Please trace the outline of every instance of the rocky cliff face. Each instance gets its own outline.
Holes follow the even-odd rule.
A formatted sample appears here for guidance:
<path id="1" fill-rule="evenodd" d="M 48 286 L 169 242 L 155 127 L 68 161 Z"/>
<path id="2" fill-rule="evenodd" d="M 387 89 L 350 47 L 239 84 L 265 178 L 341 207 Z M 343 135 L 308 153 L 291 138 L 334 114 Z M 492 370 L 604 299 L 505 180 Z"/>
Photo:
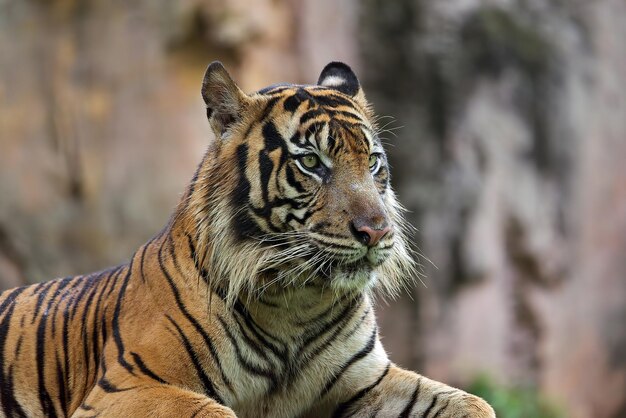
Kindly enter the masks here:
<path id="1" fill-rule="evenodd" d="M 163 0 L 126 3 L 62 0 L 50 2 L 0 0 L 0 278 L 3 287 L 101 268 L 122 261 L 165 222 L 210 138 L 199 93 L 199 81 L 207 63 L 218 58 L 233 70 L 239 83 L 248 90 L 280 81 L 313 82 L 322 66 L 332 59 L 346 60 L 357 70 L 379 114 L 394 116 L 384 120 L 395 185 L 417 231 L 414 239 L 424 257 L 425 286 L 418 284 L 413 294 L 378 309 L 386 344 L 395 361 L 440 379 L 465 385 L 479 373 L 489 373 L 501 382 L 534 385 L 567 407 L 571 417 L 617 417 L 626 415 L 626 179 L 626 5 L 621 1 L 438 1 L 432 0 L 256 1 L 167 1 Z"/>
<path id="2" fill-rule="evenodd" d="M 622 2 L 439 2 L 398 1 L 393 11 L 376 1 L 368 1 L 363 15 L 362 64 L 377 111 L 393 115 L 402 127 L 392 149 L 396 185 L 420 232 L 416 236 L 422 251 L 438 268 L 426 262 L 427 288 L 419 288 L 417 315 L 397 334 L 413 336 L 414 352 L 403 352 L 402 363 L 421 364 L 428 373 L 446 380 L 464 379 L 481 370 L 508 381 L 539 385 L 570 408 L 569 417 L 623 416 L 626 373 L 624 366 L 626 326 L 626 212 L 625 171 L 622 161 L 626 152 L 626 48 L 623 44 L 626 7 Z"/>

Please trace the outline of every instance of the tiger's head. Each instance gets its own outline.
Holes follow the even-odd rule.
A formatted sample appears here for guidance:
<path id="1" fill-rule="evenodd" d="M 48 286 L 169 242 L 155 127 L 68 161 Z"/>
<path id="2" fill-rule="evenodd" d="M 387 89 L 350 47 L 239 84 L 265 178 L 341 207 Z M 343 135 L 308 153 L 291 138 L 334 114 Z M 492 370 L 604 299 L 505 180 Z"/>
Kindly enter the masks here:
<path id="1" fill-rule="evenodd" d="M 189 197 L 203 264 L 211 278 L 228 286 L 229 296 L 244 291 L 258 292 L 272 286 L 303 286 L 310 283 L 329 286 L 337 292 L 366 290 L 378 285 L 389 293 L 395 294 L 406 278 L 414 274 L 412 258 L 406 246 L 400 207 L 390 186 L 389 167 L 372 110 L 353 71 L 344 63 L 332 62 L 323 69 L 316 85 L 276 84 L 251 94 L 243 93 L 219 62 L 214 62 L 207 69 L 202 86 L 202 96 L 206 105 L 208 119 L 216 137 L 197 173 Z"/>

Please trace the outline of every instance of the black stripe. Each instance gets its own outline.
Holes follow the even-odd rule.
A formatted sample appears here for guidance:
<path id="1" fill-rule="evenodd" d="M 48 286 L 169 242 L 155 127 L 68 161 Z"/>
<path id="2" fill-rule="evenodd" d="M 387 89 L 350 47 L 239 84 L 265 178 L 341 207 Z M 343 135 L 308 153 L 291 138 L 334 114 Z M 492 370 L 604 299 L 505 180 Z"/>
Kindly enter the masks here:
<path id="1" fill-rule="evenodd" d="M 7 385 L 0 384 L 0 403 L 4 412 L 7 417 L 14 417 L 25 418 L 27 417 L 26 413 L 18 401 L 15 397 L 14 376 L 14 365 L 9 366 L 9 372 L 7 381 Z M 5 406 L 5 401 L 7 402 Z"/>
<path id="2" fill-rule="evenodd" d="M 360 298 L 357 300 L 350 300 L 339 314 L 328 323 L 324 321 L 316 332 L 306 332 L 302 344 L 298 353 L 297 357 L 300 357 L 305 349 L 315 341 L 336 327 L 335 331 L 331 335 L 324 343 L 317 347 L 311 354 L 307 356 L 307 362 L 308 362 L 319 354 L 324 349 L 334 341 L 338 335 L 350 321 L 362 303 L 362 299 Z"/>
<path id="3" fill-rule="evenodd" d="M 299 193 L 304 193 L 307 191 L 306 190 L 299 181 L 295 178 L 295 174 L 293 168 L 289 165 L 288 165 L 285 170 L 287 183 Z"/>
<path id="4" fill-rule="evenodd" d="M 170 316 L 166 314 L 168 319 L 176 329 L 180 339 L 184 347 L 192 362 L 197 374 L 203 385 L 206 395 L 211 398 L 214 399 L 221 404 L 224 404 L 224 402 L 217 392 L 212 382 L 205 372 L 200 363 L 198 356 L 189 340 L 182 330 L 178 325 Z"/>
<path id="5" fill-rule="evenodd" d="M 89 411 L 94 409 L 94 407 L 85 403 L 82 403 L 79 408 L 84 410 Z"/>
<path id="6" fill-rule="evenodd" d="M 344 341 L 351 337 L 360 327 L 370 312 L 371 311 L 370 307 L 368 307 L 359 319 L 353 328 L 344 335 L 343 339 Z"/>
<path id="7" fill-rule="evenodd" d="M 277 308 L 280 306 L 279 305 L 266 299 L 264 296 L 259 296 L 257 300 L 260 303 L 271 308 Z M 277 272 L 275 269 L 268 269 L 268 273 L 270 273 L 270 270 L 271 270 L 271 274 L 277 274 Z"/>
<path id="8" fill-rule="evenodd" d="M 111 270 L 108 274 L 103 284 L 100 284 L 101 288 L 95 306 L 94 317 L 92 327 L 92 351 L 96 365 L 96 367 L 99 363 L 100 358 L 99 331 L 102 331 L 105 315 L 103 315 L 101 320 L 99 313 L 103 302 L 103 297 L 110 283 L 112 283 L 113 288 L 116 281 L 112 279 L 115 276 L 116 270 Z M 103 345 L 105 340 L 103 337 Z M 106 333 L 106 327 L 105 329 L 105 335 Z"/>
<path id="9" fill-rule="evenodd" d="M 319 137 L 318 133 L 321 132 L 326 125 L 327 124 L 321 121 L 317 121 L 310 124 L 309 125 L 306 129 L 305 134 L 305 136 L 308 140 L 311 136 L 315 142 L 319 144 Z"/>
<path id="10" fill-rule="evenodd" d="M 213 403 L 212 401 L 208 401 L 205 403 L 192 414 L 191 418 L 193 418 L 197 417 L 200 412 L 201 412 L 208 406 L 212 403 Z"/>
<path id="11" fill-rule="evenodd" d="M 68 282 L 59 286 L 59 287 L 55 292 L 53 298 L 56 298 L 60 294 L 60 290 L 66 288 L 71 281 L 71 286 L 68 287 L 62 294 L 61 298 L 65 297 L 70 290 L 76 288 L 81 282 L 78 278 L 79 276 L 75 277 L 70 277 L 62 280 Z M 55 305 L 51 315 L 56 319 L 52 323 L 51 329 L 53 338 L 56 336 L 56 329 L 58 312 L 61 306 L 61 299 Z M 66 306 L 72 302 L 73 296 L 67 299 Z"/>
<path id="12" fill-rule="evenodd" d="M 257 118 L 257 123 L 253 123 L 249 125 L 243 136 L 244 139 L 247 139 L 251 132 L 255 127 L 259 126 L 259 122 L 263 122 L 268 116 L 271 112 L 280 98 L 278 97 L 274 97 L 269 99 L 265 105 L 265 107 L 259 118 Z"/>
<path id="13" fill-rule="evenodd" d="M 327 139 L 328 149 L 328 153 L 331 155 L 335 156 L 339 150 L 340 148 L 336 146 L 338 145 L 336 140 L 334 136 L 332 135 L 328 135 Z"/>
<path id="14" fill-rule="evenodd" d="M 262 114 L 261 115 L 258 119 L 259 121 L 263 121 L 267 118 L 274 108 L 280 98 L 278 97 L 274 97 L 270 99 L 269 99 L 266 104 Z"/>
<path id="15" fill-rule="evenodd" d="M 74 319 L 74 318 L 82 300 L 87 293 L 92 289 L 95 281 L 96 275 L 92 275 L 85 277 L 81 278 L 80 282 L 81 286 L 81 290 L 80 291 L 75 298 L 72 298 L 70 319 Z"/>
<path id="16" fill-rule="evenodd" d="M 315 101 L 322 106 L 327 107 L 335 108 L 341 106 L 346 106 L 350 108 L 355 108 L 354 104 L 348 99 L 344 96 L 342 96 L 325 91 L 314 95 Z"/>
<path id="17" fill-rule="evenodd" d="M 322 344 L 317 347 L 306 357 L 307 359 L 305 363 L 306 364 L 310 363 L 314 358 L 320 354 L 334 342 L 353 317 L 357 309 L 351 309 L 352 312 L 348 315 L 348 313 L 345 314 L 346 318 L 341 320 L 341 324 L 338 325 L 335 330 Z M 334 324 L 328 329 L 330 330 L 332 326 L 336 326 Z"/>
<path id="18" fill-rule="evenodd" d="M 187 206 L 189 202 L 189 198 L 193 193 L 195 189 L 197 181 L 199 177 L 200 172 L 208 155 L 208 152 L 203 158 L 201 163 L 198 166 L 195 171 L 190 183 L 188 191 L 187 200 L 188 200 L 187 204 Z M 145 250 L 144 248 L 144 252 L 145 254 Z M 146 246 L 148 245 L 147 243 Z M 143 255 L 142 258 L 143 260 Z"/>
<path id="19" fill-rule="evenodd" d="M 376 341 L 377 332 L 377 328 L 374 328 L 372 333 L 366 345 L 358 352 L 351 357 L 347 362 L 343 364 L 339 371 L 335 373 L 332 377 L 326 384 L 323 390 L 319 396 L 321 398 L 330 392 L 336 383 L 345 372 L 350 366 L 366 356 L 374 349 Z"/>
<path id="20" fill-rule="evenodd" d="M 92 280 L 91 290 L 87 299 L 83 305 L 83 311 L 81 317 L 81 333 L 83 344 L 83 355 L 85 362 L 86 369 L 84 381 L 87 388 L 91 369 L 91 357 L 94 353 L 89 350 L 89 343 L 88 314 L 92 312 L 92 303 L 99 290 L 99 285 L 101 282 L 101 275 L 97 273 Z M 93 360 L 94 364 L 94 369 L 97 368 L 97 363 L 98 359 L 94 356 Z M 67 354 L 66 357 L 66 373 L 68 369 L 67 366 Z M 95 327 L 95 320 L 92 326 Z"/>
<path id="21" fill-rule="evenodd" d="M 265 150 L 268 154 L 277 149 L 283 149 L 283 155 L 286 148 L 285 140 L 278 131 L 275 125 L 272 121 L 268 121 L 268 122 L 264 124 L 262 129 L 262 133 L 264 140 Z"/>
<path id="22" fill-rule="evenodd" d="M 286 347 L 281 348 L 277 346 L 266 338 L 263 334 L 263 329 L 257 326 L 255 322 L 249 317 L 237 312 L 240 316 L 235 316 L 234 318 L 240 328 L 248 329 L 260 343 L 272 352 L 277 359 L 286 360 Z M 244 320 L 245 326 L 240 322 L 240 318 Z"/>
<path id="23" fill-rule="evenodd" d="M 115 286 L 125 267 L 123 264 L 116 269 L 114 274 L 113 277 L 113 284 L 109 289 L 105 297 L 107 300 L 112 293 L 115 288 Z"/>
<path id="24" fill-rule="evenodd" d="M 212 340 L 196 319 L 188 312 L 182 300 L 179 292 L 172 278 L 164 266 L 162 255 L 163 245 L 159 248 L 158 255 L 158 262 L 161 270 L 173 293 L 178 308 L 185 317 L 193 326 L 197 332 L 201 335 L 213 358 L 220 372 L 222 379 L 229 389 L 232 391 L 232 384 L 225 374 L 215 347 Z"/>
<path id="25" fill-rule="evenodd" d="M 313 212 L 308 211 L 303 214 L 302 218 L 297 217 L 297 216 L 292 213 L 288 213 L 285 219 L 285 222 L 288 223 L 294 220 L 300 224 L 300 225 L 304 225 L 309 218 L 313 215 Z"/>
<path id="26" fill-rule="evenodd" d="M 293 94 L 285 99 L 283 106 L 284 110 L 285 110 L 291 113 L 295 112 L 299 106 L 302 102 L 298 97 L 297 94 Z"/>
<path id="27" fill-rule="evenodd" d="M 156 381 L 163 384 L 168 384 L 168 382 L 167 382 L 161 378 L 156 374 L 149 368 L 148 368 L 142 359 L 140 355 L 134 352 L 131 352 L 131 355 L 142 373 Z"/>
<path id="28" fill-rule="evenodd" d="M 218 314 L 218 318 L 225 332 L 227 337 L 233 346 L 235 350 L 235 354 L 239 363 L 248 373 L 263 377 L 268 379 L 272 382 L 272 387 L 276 387 L 278 383 L 275 375 L 269 371 L 263 368 L 253 364 L 246 360 L 242 354 L 241 350 L 234 336 L 230 330 L 224 319 Z"/>
<path id="29" fill-rule="evenodd" d="M 142 251 L 140 258 L 140 274 L 143 283 L 146 283 L 146 278 L 144 272 L 144 264 L 145 256 L 147 249 L 150 244 L 150 243 L 151 242 L 147 243 L 143 246 Z"/>
<path id="30" fill-rule="evenodd" d="M 311 110 L 310 110 L 303 114 L 300 118 L 300 125 L 304 125 L 309 121 L 321 115 L 327 114 L 326 113 L 322 108 L 316 108 Z M 294 141 L 300 138 L 295 136 L 291 138 L 292 143 L 297 141 Z"/>
<path id="31" fill-rule="evenodd" d="M 415 389 L 412 395 L 410 400 L 400 415 L 399 418 L 408 418 L 410 413 L 417 401 L 419 396 L 419 393 L 421 385 L 421 375 L 418 379 L 417 387 Z"/>
<path id="32" fill-rule="evenodd" d="M 458 392 L 457 390 L 449 390 L 445 392 L 440 392 L 438 393 L 434 396 L 432 401 L 426 410 L 422 416 L 425 418 L 428 417 L 429 412 L 430 413 L 437 403 L 437 401 L 441 395 L 450 395 L 450 394 Z M 444 409 L 448 407 L 448 406 L 447 402 L 445 405 L 440 408 Z M 436 417 L 441 411 L 440 409 L 432 418 Z"/>
<path id="33" fill-rule="evenodd" d="M 107 326 L 106 315 L 108 307 L 105 307 L 103 311 L 102 319 L 100 322 L 100 331 L 102 335 L 102 337 L 103 345 L 107 340 Z M 103 378 L 106 373 L 106 359 L 104 355 L 100 357 L 100 365 L 99 369 Z"/>
<path id="34" fill-rule="evenodd" d="M 98 386 L 102 389 L 107 393 L 113 393 L 122 392 L 130 390 L 135 389 L 135 387 L 121 388 L 119 388 L 110 382 L 107 378 L 103 376 L 98 382 Z"/>
<path id="35" fill-rule="evenodd" d="M 29 287 L 20 287 L 18 288 L 12 289 L 11 291 L 7 291 L 7 294 L 5 298 L 0 305 L 0 315 L 2 315 L 6 309 L 13 305 L 13 303 L 18 296 L 25 291 Z"/>
<path id="36" fill-rule="evenodd" d="M 62 350 L 64 358 L 64 362 L 65 370 L 66 375 L 69 375 L 70 352 L 69 341 L 69 312 L 66 306 L 63 312 L 63 318 L 62 322 L 63 324 L 62 329 L 63 327 L 62 336 Z M 69 379 L 67 383 L 69 385 Z"/>
<path id="37" fill-rule="evenodd" d="M 279 94 L 280 93 L 286 90 L 293 88 L 294 86 L 290 84 L 284 83 L 277 83 L 279 84 L 274 84 L 264 88 L 257 91 L 258 94 L 269 95 Z"/>
<path id="38" fill-rule="evenodd" d="M 237 209 L 231 223 L 236 236 L 241 240 L 262 235 L 262 232 L 256 223 L 248 214 L 249 202 L 250 184 L 246 176 L 246 172 L 248 153 L 248 148 L 247 144 L 242 144 L 237 147 L 236 155 L 237 153 L 238 172 L 239 178 L 238 185 L 233 191 L 231 197 L 232 206 Z"/>
<path id="39" fill-rule="evenodd" d="M 20 334 L 19 338 L 14 351 L 14 358 L 17 360 L 21 352 L 21 349 L 23 341 L 23 334 Z M 3 356 L 0 358 L 4 358 Z"/>
<path id="40" fill-rule="evenodd" d="M 243 318 L 246 326 L 262 344 L 270 350 L 278 359 L 286 360 L 288 347 L 276 337 L 272 335 L 256 323 L 249 312 L 240 300 L 237 300 L 233 306 L 235 312 Z M 270 340 L 273 340 L 282 346 L 282 348 L 278 346 Z M 235 315 L 235 320 L 239 320 Z"/>
<path id="41" fill-rule="evenodd" d="M 208 286 L 209 282 L 209 276 L 208 272 L 204 267 L 199 265 L 199 262 L 195 246 L 192 239 L 191 234 L 185 233 L 187 237 L 190 254 L 190 256 L 193 261 L 196 270 L 199 275 Z"/>
<path id="42" fill-rule="evenodd" d="M 283 106 L 285 110 L 292 113 L 295 112 L 302 102 L 309 100 L 314 100 L 314 97 L 303 88 L 298 88 L 295 93 L 287 98 L 284 102 Z"/>
<path id="43" fill-rule="evenodd" d="M 269 198 L 268 193 L 269 195 L 269 183 L 272 173 L 274 169 L 274 163 L 265 151 L 261 151 L 258 157 L 259 171 L 260 183 L 263 201 L 267 210 L 264 212 L 265 217 L 269 218 L 271 215 L 271 210 Z M 270 219 L 267 219 L 269 223 Z"/>
<path id="44" fill-rule="evenodd" d="M 388 373 L 390 369 L 391 363 L 387 363 L 387 365 L 385 369 L 379 378 L 372 384 L 366 387 L 358 392 L 351 398 L 347 401 L 339 405 L 333 414 L 333 418 L 338 418 L 342 416 L 349 408 L 364 397 L 373 389 L 378 386 Z"/>
<path id="45" fill-rule="evenodd" d="M 8 377 L 4 373 L 5 362 L 0 363 L 0 405 L 5 416 L 8 417 L 13 416 L 26 417 L 26 414 L 19 403 L 15 396 L 14 388 L 13 369 L 13 364 L 9 368 Z M 21 287 L 8 292 L 0 305 L 0 315 L 6 312 L 0 323 L 0 359 L 6 359 L 5 352 L 7 337 L 10 329 L 12 316 L 15 308 L 14 300 L 28 287 Z M 17 345 L 21 347 L 21 335 Z M 18 349 L 16 349 L 16 362 L 17 356 Z"/>
<path id="46" fill-rule="evenodd" d="M 256 341 L 253 340 L 251 336 L 247 335 L 249 331 L 245 330 L 247 329 L 235 318 L 234 322 L 237 324 L 240 334 L 243 338 L 248 346 L 253 350 L 254 350 L 256 354 L 263 358 L 266 362 L 270 362 L 268 354 L 258 345 Z"/>
<path id="47" fill-rule="evenodd" d="M 314 317 L 310 319 L 305 320 L 296 322 L 296 326 L 304 326 L 308 327 L 312 325 L 317 323 L 324 322 L 325 318 L 331 314 L 336 307 L 337 304 L 341 305 L 346 302 L 353 296 L 349 294 L 344 295 L 334 303 L 326 309 Z M 346 307 L 351 305 L 347 304 Z"/>
<path id="48" fill-rule="evenodd" d="M 45 334 L 48 316 L 44 314 L 41 318 L 37 327 L 36 338 L 36 358 L 39 401 L 41 405 L 43 415 L 53 417 L 57 416 L 50 396 L 45 386 L 45 364 L 47 359 L 45 353 L 45 349 L 46 341 Z"/>
<path id="49" fill-rule="evenodd" d="M 347 111 L 348 110 L 333 110 L 332 113 L 335 116 L 340 116 L 347 119 L 341 119 L 343 123 L 344 122 L 352 123 L 357 126 L 362 127 L 366 127 L 363 123 L 363 119 L 362 119 L 360 114 Z"/>
<path id="50" fill-rule="evenodd" d="M 49 318 L 53 324 L 56 319 L 49 314 L 53 305 L 61 303 L 57 299 L 63 289 L 71 282 L 73 278 L 69 277 L 61 280 L 56 280 L 51 283 L 57 284 L 55 291 L 48 299 L 46 307 L 41 317 L 37 328 L 36 339 L 37 364 L 38 378 L 38 386 L 39 398 L 43 413 L 52 417 L 57 417 L 57 412 L 49 393 L 45 385 L 45 367 L 47 359 L 45 354 L 46 336 L 46 330 Z"/>
<path id="51" fill-rule="evenodd" d="M 59 391 L 59 399 L 61 406 L 61 410 L 64 416 L 67 416 L 67 408 L 69 395 L 66 386 L 69 381 L 66 374 L 67 368 L 65 373 L 57 356 L 56 363 L 57 384 Z"/>
<path id="52" fill-rule="evenodd" d="M 31 319 L 31 324 L 34 324 L 43 303 L 46 297 L 48 292 L 55 283 L 54 281 L 50 281 L 45 284 L 41 287 L 37 286 L 39 287 L 35 290 L 38 292 L 37 300 L 33 314 L 32 321 Z"/>
<path id="53" fill-rule="evenodd" d="M 426 418 L 431 411 L 434 407 L 437 402 L 439 394 L 436 394 L 433 398 L 430 404 L 423 414 L 422 416 L 425 418 Z"/>
<path id="54" fill-rule="evenodd" d="M 131 275 L 134 258 L 127 268 L 127 272 L 124 278 L 120 289 L 118 293 L 112 321 L 112 331 L 115 343 L 118 351 L 118 355 L 117 359 L 119 364 L 131 374 L 135 375 L 134 369 L 132 365 L 126 361 L 124 357 L 125 349 L 121 334 L 119 322 L 122 304 Z"/>
<path id="55" fill-rule="evenodd" d="M 437 418 L 443 412 L 448 408 L 450 402 L 449 398 L 445 403 L 437 412 L 432 418 Z"/>

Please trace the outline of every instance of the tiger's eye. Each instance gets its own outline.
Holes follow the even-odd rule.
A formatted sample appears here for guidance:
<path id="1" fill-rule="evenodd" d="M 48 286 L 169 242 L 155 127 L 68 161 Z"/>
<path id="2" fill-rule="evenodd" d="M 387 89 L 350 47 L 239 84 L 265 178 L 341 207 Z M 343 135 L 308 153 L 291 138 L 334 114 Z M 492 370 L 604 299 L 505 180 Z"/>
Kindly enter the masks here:
<path id="1" fill-rule="evenodd" d="M 369 158 L 369 168 L 372 169 L 377 165 L 378 161 L 379 158 L 377 154 L 371 154 Z"/>
<path id="2" fill-rule="evenodd" d="M 303 166 L 309 169 L 313 169 L 318 167 L 320 163 L 319 157 L 317 155 L 313 154 L 309 154 L 300 158 L 300 160 Z"/>

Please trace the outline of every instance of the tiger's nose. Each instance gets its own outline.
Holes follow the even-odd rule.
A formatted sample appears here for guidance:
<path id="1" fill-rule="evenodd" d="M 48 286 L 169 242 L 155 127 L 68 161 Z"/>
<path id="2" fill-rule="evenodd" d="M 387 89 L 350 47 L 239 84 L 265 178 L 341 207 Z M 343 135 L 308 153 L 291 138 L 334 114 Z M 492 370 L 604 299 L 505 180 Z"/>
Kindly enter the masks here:
<path id="1" fill-rule="evenodd" d="M 367 225 L 356 225 L 353 222 L 352 229 L 354 234 L 358 241 L 368 246 L 374 246 L 387 234 L 391 231 L 391 227 L 387 225 L 384 225 L 380 228 L 373 228 Z"/>

